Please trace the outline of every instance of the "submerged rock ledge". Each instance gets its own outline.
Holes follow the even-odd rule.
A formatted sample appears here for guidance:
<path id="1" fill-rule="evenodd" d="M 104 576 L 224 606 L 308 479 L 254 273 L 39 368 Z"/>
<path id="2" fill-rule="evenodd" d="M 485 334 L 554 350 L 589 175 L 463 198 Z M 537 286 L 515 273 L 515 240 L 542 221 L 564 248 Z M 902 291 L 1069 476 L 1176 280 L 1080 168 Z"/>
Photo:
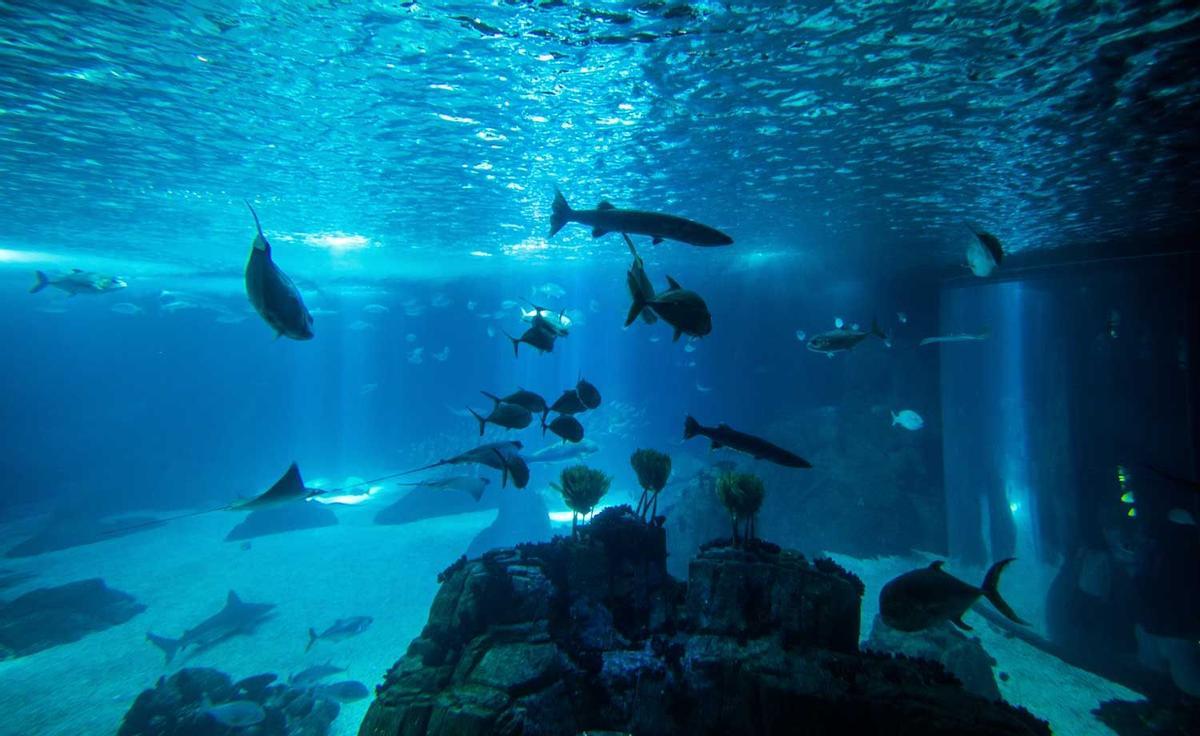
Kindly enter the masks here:
<path id="1" fill-rule="evenodd" d="M 847 733 L 1049 735 L 1048 726 L 1024 710 L 972 695 L 938 663 L 858 651 L 861 582 L 826 559 L 811 563 L 799 554 L 758 541 L 746 549 L 710 544 L 691 562 L 687 586 L 667 575 L 665 532 L 641 522 L 626 506 L 601 512 L 577 537 L 490 551 L 477 560 L 460 561 L 445 572 L 425 629 L 387 674 L 360 728 L 360 736 L 572 735 L 588 730 L 651 734 L 843 734 Z"/>

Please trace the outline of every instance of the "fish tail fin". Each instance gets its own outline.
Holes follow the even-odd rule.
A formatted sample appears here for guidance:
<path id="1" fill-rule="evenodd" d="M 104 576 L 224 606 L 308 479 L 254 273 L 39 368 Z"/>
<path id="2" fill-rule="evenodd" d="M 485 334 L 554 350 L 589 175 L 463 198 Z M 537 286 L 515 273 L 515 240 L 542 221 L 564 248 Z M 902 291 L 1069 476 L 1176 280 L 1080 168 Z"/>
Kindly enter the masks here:
<path id="1" fill-rule="evenodd" d="M 981 587 L 983 595 L 988 599 L 991 604 L 1007 618 L 1018 624 L 1028 625 L 1028 623 L 1020 618 L 1001 596 L 998 589 L 999 579 L 1006 566 L 1015 560 L 1015 558 L 1006 558 L 992 565 L 987 572 Z"/>
<path id="2" fill-rule="evenodd" d="M 515 357 L 519 357 L 518 351 L 520 340 L 512 336 L 506 331 L 502 330 L 502 333 L 513 343 L 514 355 Z"/>
<path id="3" fill-rule="evenodd" d="M 307 644 L 305 648 L 305 652 L 310 651 L 320 637 L 318 635 L 314 628 L 309 628 L 308 631 L 309 639 Z"/>
<path id="4" fill-rule="evenodd" d="M 30 289 L 29 294 L 38 293 L 49 285 L 50 281 L 47 275 L 42 270 L 37 270 L 35 273 L 36 281 L 35 285 Z"/>
<path id="5" fill-rule="evenodd" d="M 173 639 L 156 635 L 147 631 L 146 638 L 163 652 L 167 663 L 171 662 L 180 647 L 181 641 L 177 639 Z"/>
<path id="6" fill-rule="evenodd" d="M 550 232 L 548 237 L 552 237 L 567 224 L 572 213 L 571 209 L 561 192 L 556 189 L 555 198 L 552 205 L 551 226 Z"/>
<path id="7" fill-rule="evenodd" d="M 891 411 L 892 425 L 890 426 L 895 426 L 898 422 L 898 415 L 895 411 Z"/>
<path id="8" fill-rule="evenodd" d="M 873 318 L 870 333 L 886 341 L 888 338 L 887 334 L 881 329 L 878 323 L 877 319 Z"/>
<path id="9" fill-rule="evenodd" d="M 627 274 L 627 282 L 632 300 L 631 306 L 623 326 L 627 327 L 633 323 L 643 311 L 647 304 L 645 297 L 642 293 L 637 281 L 632 271 Z"/>
<path id="10" fill-rule="evenodd" d="M 485 429 L 486 420 L 472 409 L 468 406 L 467 409 L 471 414 L 479 423 L 479 433 L 481 437 L 484 435 Z"/>
<path id="11" fill-rule="evenodd" d="M 683 436 L 685 440 L 695 437 L 700 431 L 700 425 L 692 416 L 687 415 L 685 419 L 684 433 Z"/>

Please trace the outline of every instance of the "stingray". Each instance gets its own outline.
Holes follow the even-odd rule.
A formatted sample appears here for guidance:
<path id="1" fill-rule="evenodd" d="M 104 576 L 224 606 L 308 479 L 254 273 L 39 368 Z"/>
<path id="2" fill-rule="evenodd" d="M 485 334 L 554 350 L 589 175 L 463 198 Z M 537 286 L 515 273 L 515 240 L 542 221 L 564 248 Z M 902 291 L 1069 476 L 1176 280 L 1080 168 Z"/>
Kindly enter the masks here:
<path id="1" fill-rule="evenodd" d="M 286 472 L 267 490 L 258 496 L 231 504 L 227 509 L 236 511 L 253 510 L 277 506 L 297 501 L 307 500 L 321 494 L 321 490 L 305 488 L 297 463 L 293 462 Z"/>

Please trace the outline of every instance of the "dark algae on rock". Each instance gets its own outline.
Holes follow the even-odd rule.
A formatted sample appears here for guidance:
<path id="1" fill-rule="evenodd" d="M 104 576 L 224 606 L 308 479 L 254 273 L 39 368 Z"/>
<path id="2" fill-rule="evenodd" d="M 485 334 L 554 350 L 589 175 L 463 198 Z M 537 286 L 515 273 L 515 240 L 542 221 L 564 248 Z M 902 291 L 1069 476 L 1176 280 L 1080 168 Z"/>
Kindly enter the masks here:
<path id="1" fill-rule="evenodd" d="M 424 630 L 387 674 L 360 728 L 360 736 L 470 736 L 492 734 L 555 736 L 601 731 L 638 734 L 918 734 L 1022 736 L 1049 735 L 1048 726 L 1025 711 L 972 694 L 938 663 L 857 650 L 862 583 L 841 569 L 755 539 L 735 548 L 725 541 L 709 545 L 691 562 L 686 586 L 666 573 L 665 530 L 645 523 L 628 505 L 605 509 L 570 538 L 494 551 L 447 569 Z"/>

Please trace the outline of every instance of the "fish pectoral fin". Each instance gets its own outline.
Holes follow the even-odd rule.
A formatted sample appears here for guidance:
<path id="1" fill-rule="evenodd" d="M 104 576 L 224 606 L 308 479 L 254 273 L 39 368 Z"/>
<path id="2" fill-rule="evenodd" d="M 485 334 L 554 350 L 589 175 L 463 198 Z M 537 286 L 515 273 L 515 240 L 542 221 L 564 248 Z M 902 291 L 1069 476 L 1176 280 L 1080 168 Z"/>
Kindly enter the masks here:
<path id="1" fill-rule="evenodd" d="M 664 238 L 656 235 L 652 237 L 652 244 L 657 245 L 663 242 Z"/>
<path id="2" fill-rule="evenodd" d="M 952 623 L 960 629 L 966 631 L 971 631 L 973 630 L 971 626 L 962 621 L 961 615 L 956 618 L 951 620 Z"/>
<path id="3" fill-rule="evenodd" d="M 608 233 L 609 231 L 599 227 L 593 228 L 592 235 L 594 237 L 599 237 L 604 235 Z"/>
<path id="4" fill-rule="evenodd" d="M 944 560 L 937 560 L 928 565 L 929 569 L 940 570 L 944 564 Z"/>
<path id="5" fill-rule="evenodd" d="M 669 286 L 669 290 L 681 290 L 681 286 L 669 275 L 667 275 L 666 278 Z"/>
<path id="6" fill-rule="evenodd" d="M 715 450 L 724 447 L 723 444 L 715 440 L 712 440 L 710 450 Z"/>

